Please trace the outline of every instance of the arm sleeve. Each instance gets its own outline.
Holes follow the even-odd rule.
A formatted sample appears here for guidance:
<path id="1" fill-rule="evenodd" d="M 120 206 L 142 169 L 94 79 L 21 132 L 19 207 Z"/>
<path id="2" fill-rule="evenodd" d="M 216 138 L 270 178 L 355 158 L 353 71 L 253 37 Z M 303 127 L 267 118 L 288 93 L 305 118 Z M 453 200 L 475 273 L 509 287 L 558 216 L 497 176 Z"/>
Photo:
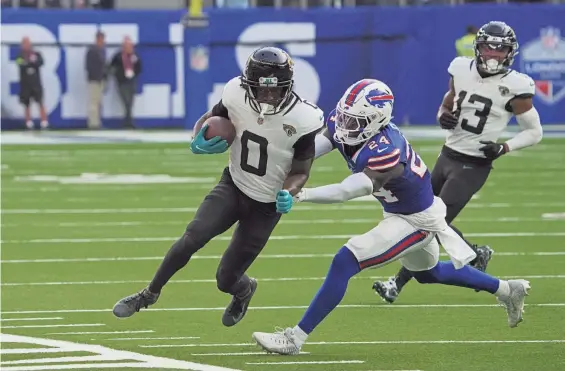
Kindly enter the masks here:
<path id="1" fill-rule="evenodd" d="M 506 142 L 510 151 L 513 151 L 534 145 L 541 141 L 543 135 L 543 131 L 539 114 L 534 106 L 531 109 L 524 113 L 516 116 L 517 122 L 521 129 L 521 131 L 512 138 Z"/>
<path id="2" fill-rule="evenodd" d="M 301 160 L 306 160 L 315 157 L 316 151 L 316 140 L 318 129 L 302 136 L 297 141 L 294 145 L 294 159 Z"/>
<path id="3" fill-rule="evenodd" d="M 212 116 L 218 116 L 223 117 L 227 119 L 229 119 L 229 114 L 228 110 L 223 103 L 221 99 L 211 110 Z"/>
<path id="4" fill-rule="evenodd" d="M 333 184 L 309 189 L 303 189 L 303 194 L 300 201 L 316 203 L 341 203 L 356 198 L 372 194 L 373 190 L 373 182 L 365 173 L 361 172 L 350 175 L 340 183 Z"/>

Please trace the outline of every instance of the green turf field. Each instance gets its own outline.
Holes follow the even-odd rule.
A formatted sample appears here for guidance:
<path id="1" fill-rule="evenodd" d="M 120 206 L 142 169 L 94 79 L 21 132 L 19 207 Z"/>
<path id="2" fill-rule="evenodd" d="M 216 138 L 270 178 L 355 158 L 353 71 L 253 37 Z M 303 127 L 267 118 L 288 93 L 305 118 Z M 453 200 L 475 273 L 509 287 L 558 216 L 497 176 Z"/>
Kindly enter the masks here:
<path id="1" fill-rule="evenodd" d="M 395 305 L 384 304 L 371 290 L 373 280 L 396 273 L 398 262 L 379 270 L 366 271 L 352 281 L 342 305 L 314 333 L 302 350 L 308 353 L 293 358 L 262 354 L 251 342 L 251 333 L 294 325 L 299 320 L 323 279 L 333 255 L 351 234 L 363 233 L 375 225 L 381 217 L 381 208 L 373 201 L 352 201 L 343 206 L 299 204 L 281 222 L 261 256 L 249 272 L 260 281 L 246 318 L 234 328 L 223 328 L 220 317 L 230 298 L 216 289 L 215 270 L 230 233 L 209 243 L 166 287 L 154 308 L 124 320 L 115 319 L 110 310 L 118 299 L 144 287 L 174 239 L 181 234 L 205 194 L 212 187 L 226 163 L 228 156 L 194 156 L 183 145 L 137 144 L 5 146 L 2 151 L 2 370 L 55 370 L 79 367 L 95 370 L 97 366 L 83 366 L 88 362 L 99 362 L 109 369 L 122 370 L 130 358 L 156 364 L 159 369 L 175 368 L 214 371 L 219 366 L 239 370 L 308 370 L 541 371 L 565 371 L 565 140 L 547 139 L 537 147 L 500 158 L 487 184 L 455 223 L 476 243 L 489 243 L 496 251 L 488 270 L 497 276 L 529 278 L 532 286 L 524 321 L 517 329 L 507 328 L 505 312 L 489 294 L 451 287 L 410 284 Z M 310 186 L 339 181 L 347 175 L 347 168 L 337 153 L 315 162 Z M 148 179 L 132 175 L 120 178 L 125 184 L 103 184 L 117 179 L 82 173 L 163 175 L 161 184 L 130 184 Z M 442 143 L 434 141 L 413 142 L 430 168 Z"/>

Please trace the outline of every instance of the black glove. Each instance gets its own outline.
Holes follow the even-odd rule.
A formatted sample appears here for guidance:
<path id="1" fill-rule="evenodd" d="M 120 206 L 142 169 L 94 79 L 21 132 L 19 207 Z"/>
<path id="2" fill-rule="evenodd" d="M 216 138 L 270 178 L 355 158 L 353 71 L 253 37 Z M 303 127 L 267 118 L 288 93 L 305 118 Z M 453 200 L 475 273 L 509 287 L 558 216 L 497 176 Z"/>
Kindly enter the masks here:
<path id="1" fill-rule="evenodd" d="M 439 123 L 442 129 L 446 129 L 451 130 L 453 129 L 457 126 L 458 122 L 458 117 L 453 114 L 449 112 L 444 112 L 439 118 Z"/>
<path id="2" fill-rule="evenodd" d="M 497 143 L 490 141 L 480 141 L 481 144 L 484 144 L 484 146 L 479 148 L 484 154 L 487 159 L 491 160 L 495 160 L 504 154 L 508 152 L 508 148 L 505 144 Z"/>

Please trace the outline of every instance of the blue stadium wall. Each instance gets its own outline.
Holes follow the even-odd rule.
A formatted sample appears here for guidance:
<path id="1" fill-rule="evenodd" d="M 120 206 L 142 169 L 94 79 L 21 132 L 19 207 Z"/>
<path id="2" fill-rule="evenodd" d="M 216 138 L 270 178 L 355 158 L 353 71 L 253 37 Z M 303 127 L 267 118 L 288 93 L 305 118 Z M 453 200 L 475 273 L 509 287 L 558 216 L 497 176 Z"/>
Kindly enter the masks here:
<path id="1" fill-rule="evenodd" d="M 197 118 L 220 98 L 223 86 L 232 77 L 239 74 L 250 52 L 260 44 L 269 44 L 274 40 L 291 54 L 295 63 L 298 94 L 329 111 L 350 83 L 365 77 L 379 78 L 389 84 L 396 96 L 395 121 L 400 124 L 429 125 L 435 122 L 435 113 L 448 84 L 447 66 L 455 55 L 454 41 L 463 35 L 468 24 L 480 25 L 490 20 L 503 20 L 513 26 L 518 35 L 521 51 L 513 65 L 516 70 L 529 73 L 537 82 L 535 102 L 544 124 L 565 123 L 565 33 L 565 5 L 498 5 L 494 4 L 447 7 L 367 8 L 299 10 L 286 9 L 214 10 L 209 11 L 209 28 L 184 28 L 178 21 L 185 15 L 180 11 L 59 11 L 5 10 L 1 11 L 2 67 L 2 129 L 21 128 L 23 111 L 18 102 L 17 68 L 14 62 L 18 42 L 27 34 L 43 53 L 46 63 L 42 70 L 47 108 L 53 128 L 85 128 L 88 97 L 84 61 L 85 46 L 91 43 L 98 28 L 104 30 L 109 44 L 108 57 L 118 49 L 123 36 L 128 35 L 134 39 L 143 62 L 143 71 L 139 81 L 135 110 L 138 126 L 144 128 L 176 127 L 190 129 Z M 112 80 L 106 89 L 102 114 L 105 127 L 119 127 L 122 111 Z"/>

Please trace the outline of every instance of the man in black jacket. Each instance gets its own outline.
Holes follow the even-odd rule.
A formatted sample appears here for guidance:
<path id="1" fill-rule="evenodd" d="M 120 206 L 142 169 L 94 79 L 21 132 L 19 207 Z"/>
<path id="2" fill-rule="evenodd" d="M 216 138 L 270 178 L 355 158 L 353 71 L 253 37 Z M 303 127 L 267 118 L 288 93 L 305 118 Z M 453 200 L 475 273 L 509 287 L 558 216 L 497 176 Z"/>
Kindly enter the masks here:
<path id="1" fill-rule="evenodd" d="M 20 52 L 16 60 L 19 67 L 20 91 L 19 97 L 21 103 L 25 108 L 25 120 L 27 129 L 33 129 L 34 125 L 31 117 L 30 104 L 32 99 L 39 105 L 41 122 L 40 124 L 43 129 L 48 128 L 48 123 L 46 111 L 43 102 L 43 90 L 40 73 L 40 68 L 43 64 L 43 59 L 41 53 L 33 50 L 30 39 L 27 36 L 22 39 Z"/>
<path id="2" fill-rule="evenodd" d="M 111 68 L 117 82 L 120 97 L 124 105 L 125 113 L 125 126 L 132 128 L 134 127 L 132 116 L 132 111 L 137 83 L 137 78 L 141 71 L 141 61 L 138 55 L 135 53 L 132 41 L 129 37 L 125 37 L 122 46 L 122 50 L 115 54 L 111 62 Z"/>

